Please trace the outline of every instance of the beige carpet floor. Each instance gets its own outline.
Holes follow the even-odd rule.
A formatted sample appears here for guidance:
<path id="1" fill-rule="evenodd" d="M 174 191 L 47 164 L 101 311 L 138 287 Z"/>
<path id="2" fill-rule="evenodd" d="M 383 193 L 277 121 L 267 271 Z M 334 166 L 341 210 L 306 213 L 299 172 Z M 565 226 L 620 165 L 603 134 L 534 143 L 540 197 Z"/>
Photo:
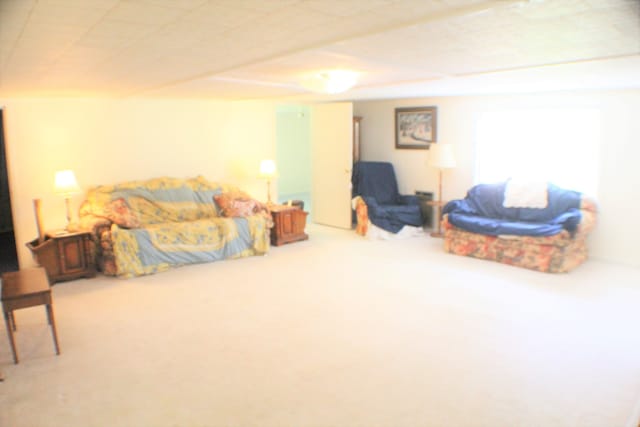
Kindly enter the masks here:
<path id="1" fill-rule="evenodd" d="M 102 277 L 56 284 L 53 293 L 62 354 L 55 357 L 43 307 L 16 311 L 21 364 L 13 365 L 6 333 L 0 333 L 0 368 L 7 378 L 0 385 L 0 427 L 79 426 L 518 426 L 637 427 L 640 414 L 640 270 L 591 260 L 568 275 L 551 275 L 443 253 L 440 241 L 426 236 L 394 241 L 368 241 L 351 232 L 313 225 L 308 228 L 311 240 L 272 249 L 267 256 L 184 267 L 157 275 L 128 280 Z"/>

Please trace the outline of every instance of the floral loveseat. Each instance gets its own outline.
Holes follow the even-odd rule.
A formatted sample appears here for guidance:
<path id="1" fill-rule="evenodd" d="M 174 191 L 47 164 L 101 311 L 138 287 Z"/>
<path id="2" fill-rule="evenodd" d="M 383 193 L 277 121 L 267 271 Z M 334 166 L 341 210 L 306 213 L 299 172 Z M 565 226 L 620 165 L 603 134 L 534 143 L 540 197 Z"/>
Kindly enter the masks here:
<path id="1" fill-rule="evenodd" d="M 464 199 L 454 200 L 446 204 L 443 209 L 444 247 L 447 252 L 491 260 L 544 272 L 558 273 L 572 270 L 587 259 L 587 235 L 594 228 L 596 217 L 596 207 L 594 202 L 580 193 L 562 189 L 551 184 L 545 184 L 541 190 L 533 190 L 540 194 L 532 198 L 526 193 L 521 203 L 509 201 L 509 182 L 494 184 L 480 184 L 470 189 Z"/>
<path id="2" fill-rule="evenodd" d="M 262 204 L 252 199 L 235 187 L 208 181 L 202 177 L 184 179 L 164 177 L 141 181 L 136 181 L 92 188 L 80 208 L 79 228 L 92 231 L 98 268 L 106 275 L 131 277 L 164 271 L 174 266 L 265 254 L 269 248 L 269 230 L 272 225 L 270 216 Z"/>

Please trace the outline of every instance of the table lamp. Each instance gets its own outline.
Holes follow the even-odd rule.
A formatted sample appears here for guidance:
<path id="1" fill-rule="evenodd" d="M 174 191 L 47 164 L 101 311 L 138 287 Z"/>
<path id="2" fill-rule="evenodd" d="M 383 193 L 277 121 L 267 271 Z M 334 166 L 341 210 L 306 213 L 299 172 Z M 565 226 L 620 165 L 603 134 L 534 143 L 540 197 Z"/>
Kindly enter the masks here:
<path id="1" fill-rule="evenodd" d="M 441 228 L 441 209 L 443 204 L 442 199 L 442 174 L 444 169 L 448 169 L 455 168 L 456 164 L 455 156 L 452 144 L 444 143 L 437 143 L 435 144 L 431 144 L 427 165 L 438 169 L 438 196 L 436 204 L 435 202 L 436 209 L 437 231 L 431 233 L 431 237 L 442 237 L 443 235 Z"/>
<path id="2" fill-rule="evenodd" d="M 68 229 L 71 220 L 70 199 L 72 195 L 80 193 L 81 191 L 76 179 L 74 172 L 71 170 L 64 170 L 56 172 L 54 188 L 55 193 L 64 197 L 65 199 L 67 224 L 65 229 Z"/>
<path id="3" fill-rule="evenodd" d="M 276 175 L 276 166 L 274 161 L 269 159 L 261 160 L 260 167 L 260 177 L 266 179 L 267 185 L 267 198 L 268 196 L 267 204 L 270 205 L 272 204 L 271 197 L 270 189 L 271 181 Z"/>

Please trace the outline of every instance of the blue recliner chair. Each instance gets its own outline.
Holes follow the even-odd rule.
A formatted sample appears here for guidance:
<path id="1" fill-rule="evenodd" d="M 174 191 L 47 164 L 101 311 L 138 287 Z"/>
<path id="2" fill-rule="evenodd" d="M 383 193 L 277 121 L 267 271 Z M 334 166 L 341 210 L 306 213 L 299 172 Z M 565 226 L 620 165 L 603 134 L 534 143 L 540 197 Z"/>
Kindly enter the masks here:
<path id="1" fill-rule="evenodd" d="M 360 196 L 366 203 L 369 219 L 374 225 L 388 231 L 395 233 L 399 232 L 404 225 L 422 227 L 423 221 L 419 200 L 416 196 L 399 194 L 396 178 L 393 165 L 387 162 L 371 162 L 361 161 L 354 165 L 352 176 L 352 197 Z"/>

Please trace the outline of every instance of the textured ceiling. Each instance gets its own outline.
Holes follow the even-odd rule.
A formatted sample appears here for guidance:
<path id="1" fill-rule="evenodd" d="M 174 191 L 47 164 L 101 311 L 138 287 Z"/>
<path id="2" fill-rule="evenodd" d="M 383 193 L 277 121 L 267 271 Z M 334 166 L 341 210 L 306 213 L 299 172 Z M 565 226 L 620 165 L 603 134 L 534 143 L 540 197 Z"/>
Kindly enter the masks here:
<path id="1" fill-rule="evenodd" d="M 306 96 L 300 83 L 312 72 L 346 67 L 362 73 L 359 83 L 347 96 L 352 99 L 376 96 L 444 94 L 459 91 L 477 92 L 497 82 L 524 77 L 521 84 L 530 85 L 541 75 L 552 81 L 555 72 L 568 84 L 598 87 L 640 87 L 640 0 L 197 0 L 0 0 L 0 96 L 27 96 L 198 97 L 234 99 Z"/>

